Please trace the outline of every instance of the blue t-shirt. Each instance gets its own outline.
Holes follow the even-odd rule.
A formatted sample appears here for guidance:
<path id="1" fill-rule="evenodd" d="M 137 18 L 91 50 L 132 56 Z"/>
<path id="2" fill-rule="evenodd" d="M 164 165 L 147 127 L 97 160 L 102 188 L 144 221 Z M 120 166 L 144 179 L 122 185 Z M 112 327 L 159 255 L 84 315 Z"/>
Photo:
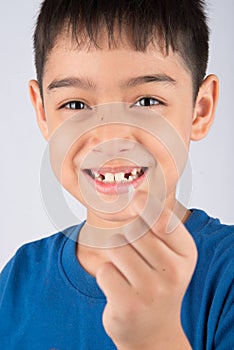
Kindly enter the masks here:
<path id="1" fill-rule="evenodd" d="M 115 346 L 110 338 L 106 334 L 102 324 L 102 315 L 106 302 L 106 298 L 93 277 L 84 270 L 76 258 L 76 246 L 75 239 L 79 232 L 81 225 L 67 228 L 66 234 L 59 232 L 49 237 L 22 246 L 6 266 L 0 275 L 0 350 L 116 350 Z M 234 226 L 222 225 L 218 219 L 211 218 L 203 210 L 193 209 L 185 225 L 195 240 L 198 251 L 198 261 L 194 274 L 183 301 L 181 315 L 183 327 L 191 343 L 194 350 L 230 350 L 234 348 Z"/>

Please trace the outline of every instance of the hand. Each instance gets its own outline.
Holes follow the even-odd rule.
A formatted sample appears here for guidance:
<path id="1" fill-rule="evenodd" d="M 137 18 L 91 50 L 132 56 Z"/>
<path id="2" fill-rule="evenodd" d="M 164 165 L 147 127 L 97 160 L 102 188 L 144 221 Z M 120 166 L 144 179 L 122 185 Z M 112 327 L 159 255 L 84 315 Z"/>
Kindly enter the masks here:
<path id="1" fill-rule="evenodd" d="M 197 252 L 195 244 L 191 236 L 180 221 L 171 233 L 166 233 L 172 213 L 169 209 L 163 209 L 159 219 L 152 227 L 148 227 L 148 232 L 140 238 L 120 247 L 109 249 L 107 253 L 110 261 L 103 264 L 99 269 L 96 276 L 97 282 L 107 298 L 107 303 L 103 315 L 103 323 L 106 331 L 116 345 L 119 350 L 135 350 L 192 349 L 182 329 L 180 318 L 182 300 L 194 271 L 197 259 Z M 141 213 L 141 194 L 134 201 L 135 210 L 144 225 L 151 222 L 150 216 L 152 213 Z M 127 235 L 116 237 L 127 243 Z"/>

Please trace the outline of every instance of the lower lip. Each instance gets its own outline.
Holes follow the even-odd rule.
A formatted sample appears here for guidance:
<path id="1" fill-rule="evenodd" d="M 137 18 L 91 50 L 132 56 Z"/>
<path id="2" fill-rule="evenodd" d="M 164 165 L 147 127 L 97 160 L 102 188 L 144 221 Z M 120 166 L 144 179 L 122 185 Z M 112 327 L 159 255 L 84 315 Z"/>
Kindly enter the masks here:
<path id="1" fill-rule="evenodd" d="M 116 183 L 106 183 L 96 180 L 95 180 L 84 171 L 83 172 L 84 174 L 93 187 L 99 192 L 103 194 L 119 194 L 128 193 L 129 191 L 129 187 L 131 186 L 135 188 L 139 187 L 146 177 L 146 172 L 138 178 L 130 182 Z"/>

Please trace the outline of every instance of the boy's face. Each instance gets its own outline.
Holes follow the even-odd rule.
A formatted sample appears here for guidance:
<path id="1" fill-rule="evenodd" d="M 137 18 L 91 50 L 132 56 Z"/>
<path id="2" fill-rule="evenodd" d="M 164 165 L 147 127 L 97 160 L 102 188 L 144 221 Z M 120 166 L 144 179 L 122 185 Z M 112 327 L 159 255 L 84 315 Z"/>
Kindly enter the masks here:
<path id="1" fill-rule="evenodd" d="M 154 47 L 149 47 L 145 53 L 135 51 L 127 45 L 122 45 L 117 49 L 109 50 L 107 43 L 103 39 L 101 51 L 95 48 L 79 50 L 65 37 L 61 37 L 49 55 L 44 71 L 43 86 L 44 107 L 41 102 L 38 89 L 35 82 L 31 82 L 31 96 L 36 108 L 39 125 L 46 139 L 53 139 L 52 135 L 67 120 L 82 109 L 104 104 L 110 104 L 114 102 L 128 103 L 144 112 L 150 110 L 159 114 L 169 122 L 180 136 L 185 149 L 188 150 L 190 138 L 199 139 L 205 135 L 213 117 L 213 110 L 210 106 L 209 123 L 204 124 L 205 115 L 203 108 L 209 109 L 206 97 L 198 99 L 194 106 L 193 87 L 191 73 L 185 66 L 180 56 L 170 51 L 167 56 Z M 100 153 L 108 154 L 113 145 L 109 142 L 116 138 L 129 141 L 133 144 L 139 144 L 152 156 L 147 164 L 141 164 L 148 167 L 147 173 L 151 178 L 151 185 L 156 174 L 155 168 L 156 164 L 160 164 L 166 186 L 166 197 L 167 205 L 172 207 L 174 201 L 176 184 L 178 180 L 177 170 L 173 159 L 158 138 L 147 132 L 142 120 L 142 128 L 124 125 L 110 124 L 104 124 L 81 135 L 71 146 L 63 163 L 61 181 L 63 185 L 69 192 L 86 206 L 88 210 L 87 222 L 103 226 L 104 222 L 125 221 L 131 214 L 131 209 L 126 209 L 117 214 L 100 213 L 87 203 L 82 196 L 82 190 L 78 178 L 83 169 L 82 162 L 86 159 L 98 159 Z M 132 169 L 136 163 L 113 153 L 105 165 L 109 173 L 117 173 L 125 168 L 125 172 Z M 108 201 L 113 199 L 113 193 L 107 191 L 101 187 L 99 194 L 100 198 Z M 147 175 L 134 189 L 148 191 Z M 211 90 L 207 86 L 206 92 L 211 102 Z M 137 167 L 141 167 L 140 158 Z M 106 143 L 107 147 L 99 147 Z M 85 185 L 89 186 L 90 180 Z"/>

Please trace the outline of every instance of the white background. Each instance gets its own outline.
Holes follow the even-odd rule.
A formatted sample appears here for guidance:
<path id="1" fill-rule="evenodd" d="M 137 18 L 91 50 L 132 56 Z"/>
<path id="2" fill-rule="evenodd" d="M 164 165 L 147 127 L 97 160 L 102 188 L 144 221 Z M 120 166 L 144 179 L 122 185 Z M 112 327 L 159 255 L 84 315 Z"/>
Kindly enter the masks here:
<path id="1" fill-rule="evenodd" d="M 32 33 L 40 2 L 39 0 L 27 0 L 21 1 L 11 0 L 5 1 L 1 0 L 0 9 L 0 109 L 1 113 L 0 146 L 0 270 L 13 254 L 19 246 L 26 242 L 34 240 L 57 231 L 48 218 L 41 201 L 39 176 L 41 160 L 46 144 L 42 137 L 36 124 L 34 113 L 28 96 L 27 83 L 30 78 L 35 78 L 32 51 Z M 220 98 L 215 123 L 208 137 L 203 141 L 191 144 L 191 153 L 193 173 L 193 189 L 190 207 L 204 208 L 209 214 L 219 218 L 226 223 L 234 223 L 233 153 L 234 147 L 234 140 L 233 136 L 234 124 L 233 104 L 234 100 L 234 90 L 232 85 L 234 76 L 233 14 L 234 10 L 234 2 L 230 0 L 210 0 L 208 4 L 208 13 L 210 18 L 211 36 L 210 59 L 208 73 L 216 73 L 220 79 Z M 85 212 L 81 210 L 81 219 Z"/>

